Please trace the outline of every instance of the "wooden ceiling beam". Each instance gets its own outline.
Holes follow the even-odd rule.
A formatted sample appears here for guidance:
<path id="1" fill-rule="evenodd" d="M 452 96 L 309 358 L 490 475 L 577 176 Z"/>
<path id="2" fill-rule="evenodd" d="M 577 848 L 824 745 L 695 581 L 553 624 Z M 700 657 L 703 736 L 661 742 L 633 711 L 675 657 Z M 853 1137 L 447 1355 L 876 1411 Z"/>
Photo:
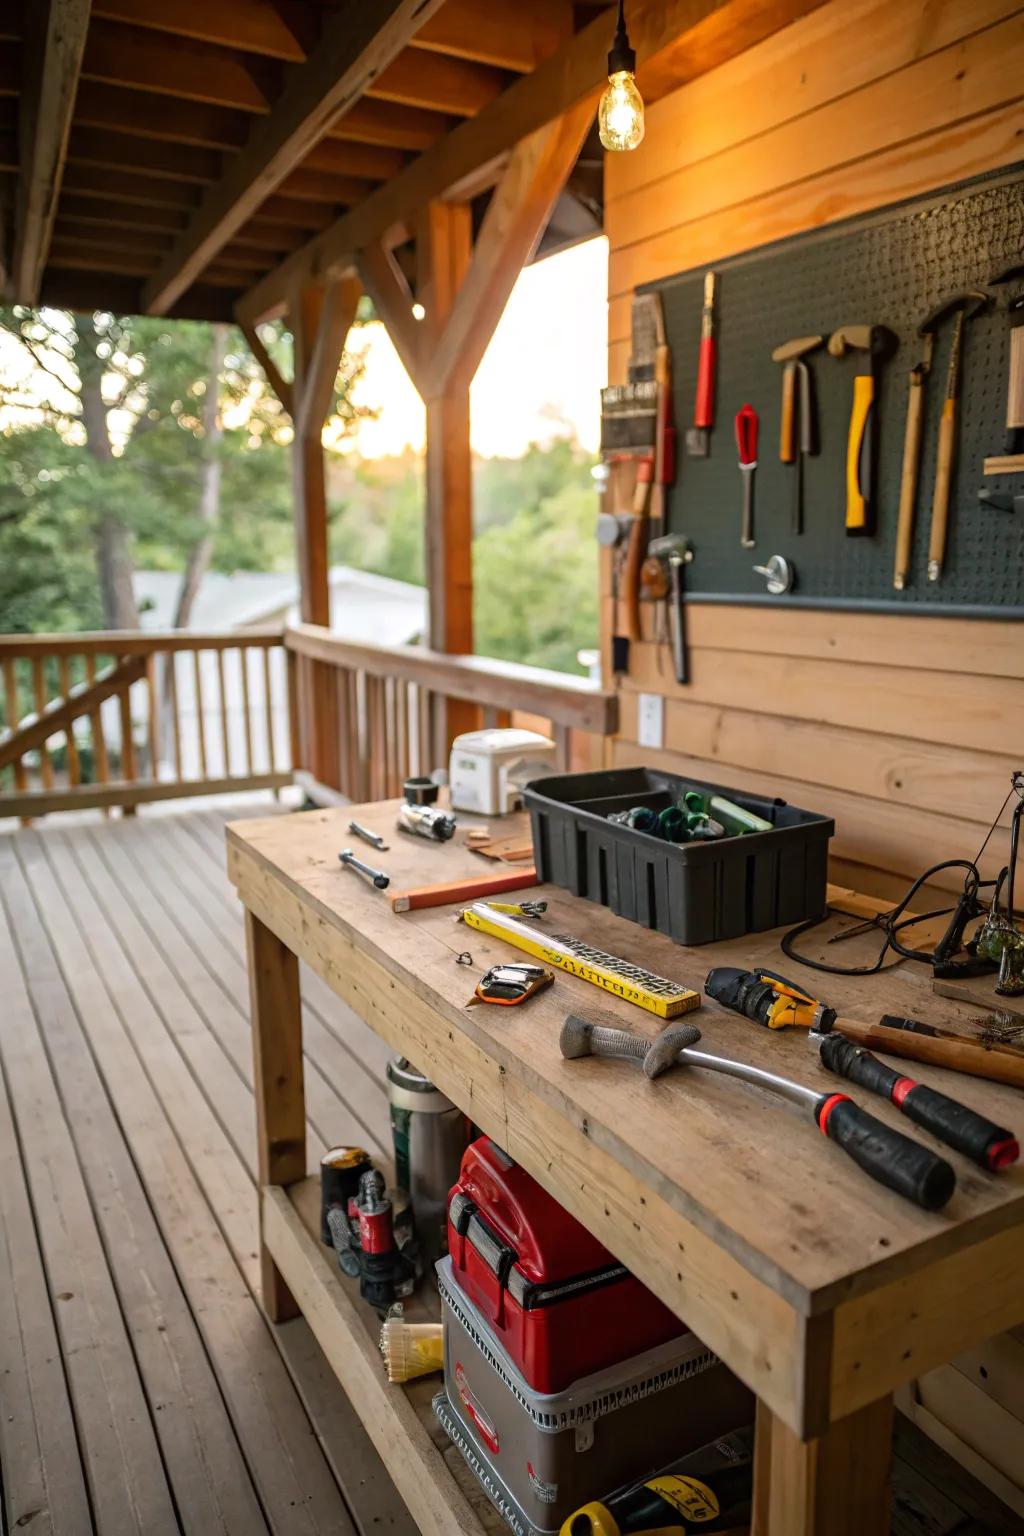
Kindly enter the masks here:
<path id="1" fill-rule="evenodd" d="M 173 209 L 186 217 L 195 211 L 199 197 L 195 188 L 161 178 L 122 170 L 112 176 L 109 171 L 92 165 L 80 165 L 68 162 L 63 181 L 62 200 L 69 195 L 80 194 L 114 200 L 132 205 Z M 184 227 L 184 220 L 177 228 Z"/>
<path id="2" fill-rule="evenodd" d="M 495 4 L 493 0 L 447 0 L 445 7 L 420 29 L 410 46 L 427 51 L 445 53 L 517 73 L 528 73 L 560 46 L 573 33 L 573 9 L 571 0 L 517 0 L 514 6 Z"/>
<path id="3" fill-rule="evenodd" d="M 142 228 L 129 219 L 102 224 L 59 216 L 54 225 L 54 242 L 72 242 L 84 248 L 115 249 L 148 254 L 156 258 L 167 250 L 174 235 Z"/>
<path id="4" fill-rule="evenodd" d="M 256 212 L 256 216 L 261 220 L 282 225 L 286 227 L 317 231 L 321 231 L 332 222 L 333 214 L 323 205 L 289 198 L 276 194 L 265 201 Z"/>
<path id="5" fill-rule="evenodd" d="M 169 97 L 158 97 L 144 91 L 85 81 L 80 85 L 74 125 L 104 130 L 110 129 L 128 135 L 204 149 L 240 150 L 245 142 L 252 121 L 225 108 L 194 102 L 179 102 Z"/>
<path id="6" fill-rule="evenodd" d="M 373 190 L 375 183 L 368 179 L 313 170 L 302 166 L 292 172 L 280 183 L 279 190 L 282 195 L 302 200 L 329 204 L 335 206 L 350 205 L 359 201 Z"/>
<path id="7" fill-rule="evenodd" d="M 324 139 L 312 149 L 302 162 L 302 168 L 364 178 L 375 181 L 384 181 L 399 173 L 408 162 L 407 157 L 401 150 L 380 146 L 330 139 Z"/>
<path id="8" fill-rule="evenodd" d="M 238 309 L 245 320 L 257 320 L 280 310 L 290 286 L 300 281 L 329 281 L 353 269 L 358 251 L 384 237 L 388 229 L 511 149 L 519 141 L 576 106 L 588 102 L 595 106 L 606 77 L 610 13 L 603 11 L 531 74 L 519 79 L 473 119 L 462 124 L 285 263 L 245 295 Z M 815 9 L 822 0 L 634 0 L 630 7 L 629 34 L 642 68 L 672 47 L 683 58 L 690 43 L 700 56 L 700 70 L 711 69 L 773 33 L 800 13 Z"/>
<path id="9" fill-rule="evenodd" d="M 49 249 L 89 20 L 89 0 L 36 0 L 27 19 L 29 35 L 26 57 L 27 68 L 19 104 L 19 142 L 22 156 L 15 208 L 13 259 L 11 265 L 11 296 L 18 303 L 35 304 Z"/>
<path id="10" fill-rule="evenodd" d="M 454 124 L 454 120 L 439 112 L 363 98 L 334 121 L 327 131 L 326 138 L 420 152 L 429 148 L 445 136 Z"/>
<path id="11" fill-rule="evenodd" d="M 306 15 L 302 0 L 177 0 L 170 6 L 163 0 L 93 0 L 93 13 L 97 17 L 294 63 L 304 62 L 307 53 L 300 40 Z M 516 0 L 515 6 L 504 6 L 489 0 L 447 0 L 442 10 L 429 19 L 413 41 L 415 46 L 520 73 L 529 72 L 572 31 L 572 0 Z"/>
<path id="12" fill-rule="evenodd" d="M 213 257 L 319 140 L 338 111 L 356 100 L 442 0 L 363 0 L 353 16 L 349 8 L 330 19 L 314 56 L 291 73 L 272 114 L 254 127 L 244 150 L 230 162 L 220 183 L 209 189 L 193 224 L 143 293 L 147 312 L 163 313 L 196 279 Z"/>
<path id="13" fill-rule="evenodd" d="M 428 59 L 415 49 L 406 48 L 376 78 L 365 94 L 370 98 L 444 113 L 459 117 L 472 117 L 496 98 L 509 82 L 506 72 L 442 54 L 434 54 Z"/>
<path id="14" fill-rule="evenodd" d="M 179 212 L 171 207 L 135 207 L 128 203 L 112 203 L 111 198 L 73 197 L 64 194 L 60 201 L 60 221 L 73 217 L 81 223 L 104 224 L 108 226 L 131 226 L 135 229 L 159 230 L 166 235 L 179 235 L 190 219 L 186 212 Z"/>
<path id="15" fill-rule="evenodd" d="M 102 84 L 113 84 L 188 101 L 203 102 L 255 114 L 267 113 L 282 84 L 281 68 L 276 62 L 210 47 L 181 38 L 158 35 L 115 23 L 95 19 L 89 31 L 82 68 L 82 77 Z"/>
<path id="16" fill-rule="evenodd" d="M 279 254 L 286 254 L 299 247 L 303 238 L 301 231 L 292 229 L 287 226 L 258 219 L 250 220 L 235 236 L 233 244 L 247 246 Z"/>
<path id="17" fill-rule="evenodd" d="M 72 311 L 90 313 L 98 308 L 124 314 L 134 314 L 140 311 L 140 281 L 136 278 L 114 275 L 85 277 L 74 270 L 49 267 L 45 274 L 40 300 L 47 305 Z M 197 285 L 188 292 L 187 303 L 178 303 L 167 317 L 232 322 L 234 297 L 222 289 L 206 285 Z"/>
<path id="18" fill-rule="evenodd" d="M 222 162 L 219 152 L 193 148 L 188 155 L 162 141 L 144 139 L 127 134 L 81 127 L 73 125 L 67 149 L 67 166 L 88 167 L 107 171 L 128 172 L 183 186 L 207 185 L 217 179 L 221 172 Z"/>

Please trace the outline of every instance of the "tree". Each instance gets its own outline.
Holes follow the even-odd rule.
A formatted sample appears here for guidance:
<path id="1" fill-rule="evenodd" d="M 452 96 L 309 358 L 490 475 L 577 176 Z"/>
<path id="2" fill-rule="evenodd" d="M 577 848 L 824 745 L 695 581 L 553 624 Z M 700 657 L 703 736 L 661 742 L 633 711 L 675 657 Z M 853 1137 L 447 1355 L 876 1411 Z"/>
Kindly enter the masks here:
<path id="1" fill-rule="evenodd" d="M 30 599 L 34 587 L 57 589 L 72 628 L 99 622 L 110 628 L 137 628 L 139 619 L 131 580 L 137 562 L 186 571 L 176 621 L 185 624 L 206 568 L 219 563 L 218 538 L 223 494 L 244 487 L 248 496 L 235 510 L 228 548 L 239 555 L 241 525 L 262 522 L 265 490 L 279 534 L 283 532 L 281 492 L 288 481 L 284 450 L 291 426 L 240 334 L 222 326 L 98 313 L 86 317 L 20 308 L 0 312 L 0 338 L 6 342 L 0 400 L 8 423 L 0 438 L 0 558 L 12 544 L 18 546 L 20 622 L 30 628 L 52 627 L 45 602 Z M 350 430 L 359 413 L 350 395 L 361 364 L 346 354 L 338 376 L 333 404 L 334 432 Z M 99 603 L 82 603 L 77 619 L 69 610 L 81 603 L 82 554 L 92 559 Z M 276 330 L 263 335 L 287 371 L 290 339 Z M 232 474 L 232 464 L 262 457 L 263 480 L 247 467 Z M 280 539 L 275 539 L 276 564 L 288 559 Z M 267 541 L 259 534 L 251 541 L 258 548 Z M 45 574 L 39 564 L 55 562 Z"/>

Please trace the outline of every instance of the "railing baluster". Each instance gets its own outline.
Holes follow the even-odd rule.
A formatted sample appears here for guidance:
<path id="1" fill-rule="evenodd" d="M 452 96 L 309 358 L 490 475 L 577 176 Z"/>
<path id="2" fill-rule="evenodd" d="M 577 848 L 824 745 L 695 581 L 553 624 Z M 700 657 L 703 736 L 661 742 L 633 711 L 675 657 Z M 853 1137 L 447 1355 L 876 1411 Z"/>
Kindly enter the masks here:
<path id="1" fill-rule="evenodd" d="M 370 786 L 370 758 L 371 750 L 369 725 L 367 675 L 361 671 L 356 673 L 357 724 L 358 738 L 358 797 L 362 802 L 372 798 Z"/>
<path id="2" fill-rule="evenodd" d="M 351 799 L 357 799 L 360 793 L 359 746 L 358 690 L 356 673 L 350 669 L 344 669 L 340 672 L 344 693 L 342 755 L 345 766 L 346 782 L 344 791 Z"/>
<path id="3" fill-rule="evenodd" d="M 250 675 L 248 663 L 249 649 L 243 646 L 239 651 L 240 674 L 244 714 L 244 727 L 246 751 L 246 773 L 251 776 L 253 772 L 253 740 L 252 717 L 250 694 Z"/>
<path id="4" fill-rule="evenodd" d="M 44 662 L 42 657 L 34 657 L 32 663 L 35 710 L 40 717 L 45 711 L 47 700 L 47 693 L 44 670 Z M 53 769 L 47 743 L 44 741 L 39 748 L 41 780 L 44 788 L 52 789 L 54 785 Z"/>
<path id="5" fill-rule="evenodd" d="M 223 648 L 219 648 L 216 652 L 219 691 L 220 695 L 221 735 L 223 762 L 223 777 L 231 777 L 231 760 L 229 736 L 228 700 L 226 688 L 225 673 L 225 654 Z"/>
<path id="6" fill-rule="evenodd" d="M 120 689 L 119 698 L 121 730 L 121 778 L 133 783 L 138 776 L 131 712 L 131 683 Z"/>
<path id="7" fill-rule="evenodd" d="M 272 695 L 272 679 L 270 651 L 269 647 L 263 646 L 263 669 L 265 698 L 266 728 L 269 772 L 276 772 L 276 753 L 274 735 L 274 729 Z"/>
<path id="8" fill-rule="evenodd" d="M 180 783 L 184 781 L 181 732 L 181 721 L 177 680 L 177 652 L 170 650 L 167 654 L 167 681 L 174 742 L 174 761 L 176 780 Z"/>
<path id="9" fill-rule="evenodd" d="M 193 658 L 193 667 L 200 777 L 204 780 L 208 778 L 208 770 L 202 682 L 201 651 L 197 649 L 192 652 Z"/>
<path id="10" fill-rule="evenodd" d="M 90 715 L 94 776 L 96 782 L 102 785 L 108 784 L 110 778 L 108 753 L 102 716 L 102 706 L 98 706 Z M 89 686 L 95 683 L 97 674 L 96 657 L 93 652 L 86 655 L 86 681 Z M 105 817 L 110 817 L 110 807 L 105 807 L 104 811 Z"/>
<path id="11" fill-rule="evenodd" d="M 77 785 L 81 782 L 80 763 L 73 720 L 68 725 L 65 735 L 69 777 L 71 785 Z M 61 691 L 64 701 L 70 701 L 71 685 L 70 659 L 67 655 L 62 655 L 58 660 Z"/>
<path id="12" fill-rule="evenodd" d="M 408 684 L 398 678 L 395 682 L 395 731 L 396 743 L 395 750 L 398 782 L 395 793 L 400 795 L 402 782 L 409 776 L 408 743 L 408 724 L 409 702 Z"/>
<path id="13" fill-rule="evenodd" d="M 158 701 L 156 683 L 156 673 L 155 652 L 147 656 L 145 677 L 148 715 L 148 733 L 149 777 L 155 782 L 159 777 L 159 769 L 160 739 Z"/>
<path id="14" fill-rule="evenodd" d="M 20 714 L 18 703 L 18 691 L 15 657 L 4 657 L 3 668 L 5 695 L 5 720 L 7 726 L 12 732 L 18 728 Z M 13 764 L 14 783 L 17 790 L 22 791 L 27 788 L 27 773 L 23 759 L 19 758 Z"/>
<path id="15" fill-rule="evenodd" d="M 290 766 L 293 770 L 302 766 L 299 727 L 299 702 L 298 659 L 293 652 L 286 651 L 288 719 Z M 339 673 L 339 680 L 343 680 L 344 674 Z"/>

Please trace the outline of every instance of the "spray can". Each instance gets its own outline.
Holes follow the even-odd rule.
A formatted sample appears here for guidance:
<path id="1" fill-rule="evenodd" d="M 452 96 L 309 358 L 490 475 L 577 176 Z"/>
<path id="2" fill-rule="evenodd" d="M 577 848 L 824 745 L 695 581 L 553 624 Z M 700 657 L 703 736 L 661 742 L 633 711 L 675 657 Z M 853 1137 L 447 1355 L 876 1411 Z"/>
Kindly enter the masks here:
<path id="1" fill-rule="evenodd" d="M 395 1157 L 395 1183 L 409 1194 L 419 1246 L 425 1270 L 431 1274 L 434 1264 L 447 1250 L 447 1197 L 458 1177 L 463 1153 L 472 1138 L 472 1128 L 466 1116 L 404 1057 L 397 1057 L 388 1062 L 387 1073 L 390 1114 Z"/>

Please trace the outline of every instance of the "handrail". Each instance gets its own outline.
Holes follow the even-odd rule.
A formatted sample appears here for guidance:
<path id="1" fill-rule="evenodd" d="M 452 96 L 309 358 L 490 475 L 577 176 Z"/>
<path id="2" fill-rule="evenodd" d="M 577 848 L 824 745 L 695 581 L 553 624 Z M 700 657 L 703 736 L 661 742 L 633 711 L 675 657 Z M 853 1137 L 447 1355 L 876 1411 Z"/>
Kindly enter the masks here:
<path id="1" fill-rule="evenodd" d="M 233 650 L 241 647 L 264 648 L 282 644 L 284 630 L 279 626 L 255 626 L 227 631 L 163 630 L 133 630 L 38 633 L 27 634 L 11 633 L 0 634 L 0 656 L 23 658 L 59 656 L 108 655 L 147 655 L 153 652 L 209 650 Z"/>
<path id="2" fill-rule="evenodd" d="M 554 724 L 599 736 L 612 735 L 617 727 L 617 698 L 590 679 L 508 661 L 471 655 L 453 655 L 415 646 L 388 646 L 344 640 L 322 626 L 302 624 L 285 629 L 284 642 L 287 650 L 319 662 L 384 678 L 415 684 L 449 698 L 541 716 Z"/>

